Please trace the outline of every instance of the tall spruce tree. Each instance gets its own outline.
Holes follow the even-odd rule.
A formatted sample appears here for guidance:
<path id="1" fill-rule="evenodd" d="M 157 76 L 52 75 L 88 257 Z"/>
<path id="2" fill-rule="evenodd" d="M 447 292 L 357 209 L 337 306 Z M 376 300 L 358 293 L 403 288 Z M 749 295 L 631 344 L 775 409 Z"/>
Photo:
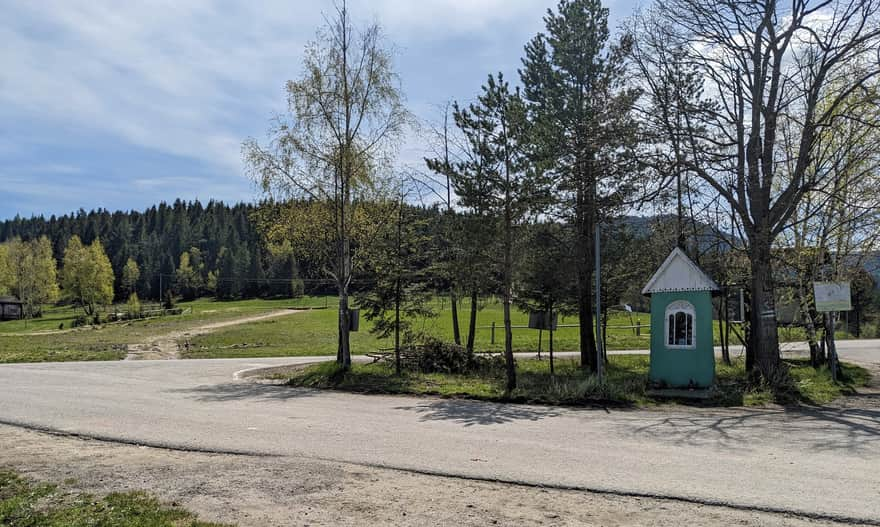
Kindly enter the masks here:
<path id="1" fill-rule="evenodd" d="M 527 44 L 520 74 L 533 130 L 535 159 L 555 176 L 556 213 L 575 228 L 574 247 L 576 257 L 581 366 L 595 372 L 598 367 L 595 336 L 593 332 L 593 288 L 595 227 L 635 189 L 629 180 L 635 172 L 631 153 L 636 143 L 636 123 L 631 111 L 639 93 L 625 85 L 625 52 L 629 44 L 627 39 L 622 39 L 620 45 L 609 45 L 608 10 L 597 0 L 560 0 L 555 13 L 550 9 L 545 17 L 546 33 L 540 33 Z"/>

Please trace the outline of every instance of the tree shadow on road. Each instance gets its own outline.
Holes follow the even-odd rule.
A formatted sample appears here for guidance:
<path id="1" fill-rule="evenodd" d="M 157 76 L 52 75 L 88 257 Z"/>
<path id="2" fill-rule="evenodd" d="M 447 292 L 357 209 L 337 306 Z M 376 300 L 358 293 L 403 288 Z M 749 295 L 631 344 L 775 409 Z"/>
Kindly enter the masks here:
<path id="1" fill-rule="evenodd" d="M 647 436 L 677 444 L 715 444 L 733 449 L 740 448 L 748 449 L 754 445 L 766 442 L 783 442 L 787 445 L 817 451 L 870 451 L 880 447 L 880 408 L 844 408 L 828 406 L 795 407 L 752 409 L 732 409 L 722 412 L 697 412 L 666 416 L 647 417 L 633 424 L 630 432 L 634 435 Z"/>
<path id="2" fill-rule="evenodd" d="M 282 400 L 297 399 L 314 396 L 321 391 L 304 388 L 294 388 L 284 385 L 241 382 L 226 383 L 210 385 L 203 385 L 191 388 L 167 390 L 171 393 L 182 394 L 201 402 L 221 402 L 254 399 Z"/>
<path id="3" fill-rule="evenodd" d="M 561 409 L 550 407 L 538 407 L 515 404 L 503 404 L 461 400 L 442 400 L 411 406 L 404 406 L 393 408 L 397 410 L 413 411 L 420 415 L 419 421 L 450 421 L 468 427 L 476 425 L 493 425 L 510 423 L 520 421 L 538 421 L 542 419 L 555 417 L 561 414 Z"/>

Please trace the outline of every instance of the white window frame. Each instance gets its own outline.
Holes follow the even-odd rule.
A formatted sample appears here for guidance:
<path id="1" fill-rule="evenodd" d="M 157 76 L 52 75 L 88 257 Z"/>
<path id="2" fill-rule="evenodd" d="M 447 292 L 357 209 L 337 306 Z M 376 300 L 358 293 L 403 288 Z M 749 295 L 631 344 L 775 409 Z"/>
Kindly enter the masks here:
<path id="1" fill-rule="evenodd" d="M 696 349 L 696 314 L 694 306 L 689 302 L 683 300 L 679 300 L 668 304 L 665 311 L 664 322 L 664 344 L 667 349 Z M 669 316 L 683 313 L 687 316 L 691 316 L 691 343 L 688 345 L 681 345 L 669 344 L 670 332 Z"/>

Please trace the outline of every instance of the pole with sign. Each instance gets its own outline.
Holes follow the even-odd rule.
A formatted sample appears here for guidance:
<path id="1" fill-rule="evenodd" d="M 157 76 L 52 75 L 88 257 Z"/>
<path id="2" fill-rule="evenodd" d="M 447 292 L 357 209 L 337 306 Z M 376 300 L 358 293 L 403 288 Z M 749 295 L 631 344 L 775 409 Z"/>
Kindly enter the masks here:
<path id="1" fill-rule="evenodd" d="M 851 286 L 849 282 L 813 282 L 816 311 L 826 313 L 826 323 L 825 334 L 827 341 L 832 379 L 837 382 L 838 360 L 834 335 L 835 329 L 835 312 L 852 310 L 851 293 Z"/>

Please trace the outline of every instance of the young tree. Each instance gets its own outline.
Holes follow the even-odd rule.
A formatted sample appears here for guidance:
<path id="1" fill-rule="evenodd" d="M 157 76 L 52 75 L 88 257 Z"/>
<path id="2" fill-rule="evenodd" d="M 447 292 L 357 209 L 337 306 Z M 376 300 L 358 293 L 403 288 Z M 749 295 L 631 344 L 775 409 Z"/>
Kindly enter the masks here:
<path id="1" fill-rule="evenodd" d="M 631 111 L 639 92 L 626 86 L 624 57 L 630 41 L 624 38 L 619 46 L 609 46 L 608 9 L 602 7 L 599 0 L 560 0 L 556 14 L 550 9 L 545 17 L 546 33 L 540 33 L 527 44 L 520 74 L 531 120 L 534 125 L 535 158 L 554 175 L 558 215 L 575 228 L 574 246 L 577 262 L 578 313 L 580 321 L 581 366 L 597 372 L 598 366 L 595 336 L 593 332 L 593 286 L 595 233 L 597 224 L 636 189 L 630 180 L 638 173 L 633 162 L 637 127 Z"/>
<path id="2" fill-rule="evenodd" d="M 516 274 L 516 304 L 522 309 L 547 313 L 552 321 L 560 313 L 577 312 L 568 308 L 572 296 L 570 291 L 576 290 L 576 276 L 571 245 L 571 232 L 567 227 L 554 222 L 542 222 L 530 227 L 524 237 L 521 261 Z M 554 350 L 553 329 L 549 333 L 550 371 L 554 374 Z"/>
<path id="3" fill-rule="evenodd" d="M 436 153 L 438 157 L 432 159 L 426 158 L 425 162 L 429 170 L 439 175 L 442 179 L 439 183 L 442 188 L 443 192 L 438 192 L 433 188 L 438 181 L 429 176 L 425 183 L 442 202 L 445 207 L 445 213 L 443 217 L 441 235 L 438 240 L 441 250 L 438 252 L 436 266 L 442 277 L 448 281 L 451 306 L 451 313 L 453 333 L 453 339 L 456 345 L 461 345 L 461 331 L 459 321 L 459 297 L 457 289 L 461 286 L 457 279 L 460 275 L 456 271 L 458 267 L 459 247 L 453 241 L 456 231 L 460 226 L 459 218 L 453 207 L 452 184 L 451 177 L 453 164 L 452 145 L 455 140 L 451 137 L 453 129 L 449 120 L 450 114 L 450 102 L 443 107 L 443 117 L 442 126 L 433 133 L 439 144 Z"/>
<path id="4" fill-rule="evenodd" d="M 135 293 L 140 276 L 140 269 L 136 261 L 132 258 L 129 257 L 122 271 L 122 284 L 124 289 L 124 293 L 128 296 Z"/>
<path id="5" fill-rule="evenodd" d="M 880 46 L 880 2 L 873 0 L 854 2 L 716 2 L 708 0 L 672 0 L 659 5 L 647 18 L 645 35 L 664 35 L 663 41 L 680 51 L 682 62 L 697 70 L 705 86 L 700 96 L 713 104 L 690 105 L 684 120 L 671 131 L 687 145 L 676 161 L 726 200 L 743 229 L 750 266 L 750 311 L 747 369 L 772 383 L 781 378 L 776 374 L 780 366 L 772 249 L 779 235 L 790 226 L 800 202 L 809 191 L 821 187 L 828 173 L 810 171 L 818 136 L 840 119 L 859 119 L 859 115 L 848 115 L 846 101 L 851 94 L 868 88 L 880 74 L 875 52 Z M 649 39 L 642 39 L 641 53 L 654 56 L 664 52 Z M 782 127 L 789 127 L 793 147 L 790 152 L 780 146 Z M 663 80 L 654 68 L 644 72 L 655 80 Z M 652 90 L 665 89 L 660 82 Z"/>
<path id="6" fill-rule="evenodd" d="M 431 238 L 427 231 L 428 222 L 418 216 L 418 210 L 406 205 L 402 193 L 396 201 L 374 204 L 378 213 L 395 221 L 382 223 L 381 234 L 375 237 L 375 242 L 364 248 L 364 256 L 371 275 L 376 277 L 376 282 L 364 292 L 357 295 L 357 303 L 365 312 L 365 318 L 374 322 L 371 332 L 381 338 L 394 337 L 395 367 L 397 374 L 401 374 L 401 337 L 409 342 L 417 336 L 413 330 L 413 322 L 436 316 L 430 304 L 431 293 L 425 272 L 430 267 L 428 246 Z"/>
<path id="7" fill-rule="evenodd" d="M 452 174 L 453 184 L 463 206 L 476 211 L 485 211 L 487 217 L 493 221 L 499 231 L 501 257 L 493 259 L 501 277 L 501 294 L 504 312 L 505 356 L 507 375 L 507 390 L 512 391 L 516 386 L 516 373 L 512 347 L 511 312 L 515 258 L 516 230 L 533 215 L 540 211 L 545 201 L 545 188 L 540 176 L 530 165 L 525 147 L 528 130 L 524 103 L 518 91 L 512 92 L 500 73 L 497 77 L 490 75 L 477 101 L 466 108 L 455 105 L 454 117 L 457 125 L 466 137 L 472 151 L 473 162 L 461 163 Z"/>
<path id="8" fill-rule="evenodd" d="M 78 304 L 87 316 L 95 315 L 97 306 L 110 304 L 113 300 L 114 296 L 113 288 L 114 278 L 112 267 L 100 241 L 96 239 L 88 246 L 83 245 L 79 237 L 74 234 L 69 241 L 64 253 L 61 281 L 64 297 Z"/>
<path id="9" fill-rule="evenodd" d="M 200 275 L 197 268 L 192 265 L 190 251 L 184 251 L 181 255 L 179 265 L 175 273 L 175 283 L 178 291 L 185 300 L 191 300 L 195 298 L 201 286 Z"/>
<path id="10" fill-rule="evenodd" d="M 793 300 L 797 301 L 805 328 L 814 366 L 824 365 L 826 358 L 821 351 L 818 332 L 834 323 L 827 314 L 817 314 L 814 304 L 812 282 L 853 280 L 853 302 L 857 329 L 861 307 L 856 301 L 865 299 L 864 287 L 871 284 L 870 276 L 865 276 L 864 266 L 880 245 L 880 126 L 873 125 L 880 119 L 880 108 L 876 103 L 878 93 L 876 88 L 866 93 L 853 93 L 845 103 L 850 108 L 844 114 L 859 117 L 839 119 L 817 136 L 810 171 L 825 173 L 824 186 L 806 193 L 792 216 L 792 227 L 780 234 L 787 250 L 781 252 L 781 267 L 797 277 L 793 289 Z M 788 127 L 782 126 L 781 148 L 793 150 Z M 833 331 L 827 331 L 825 337 L 833 337 Z M 787 165 L 786 172 L 795 168 Z"/>
<path id="11" fill-rule="evenodd" d="M 51 244 L 45 236 L 38 239 L 24 242 L 17 238 L 6 244 L 4 249 L 6 256 L 6 270 L 0 269 L 5 274 L 7 282 L 6 287 L 24 303 L 24 317 L 29 318 L 40 314 L 42 304 L 56 302 L 59 296 L 56 266 L 56 262 L 53 256 Z"/>
<path id="12" fill-rule="evenodd" d="M 349 292 L 353 274 L 352 251 L 353 203 L 372 189 L 375 177 L 388 162 L 408 118 L 389 52 L 383 46 L 382 33 L 376 23 L 355 31 L 344 0 L 336 9 L 336 15 L 318 34 L 317 39 L 306 47 L 303 77 L 287 83 L 289 115 L 278 118 L 270 131 L 270 143 L 264 146 L 251 139 L 243 147 L 246 164 L 267 193 L 310 199 L 327 207 L 328 214 L 320 228 L 333 234 L 334 258 L 327 271 L 335 282 L 339 297 L 339 364 L 348 369 L 351 363 L 349 336 L 350 319 Z"/>
<path id="13" fill-rule="evenodd" d="M 8 251 L 8 244 L 0 244 L 0 295 L 5 295 L 9 294 L 11 288 L 10 285 L 12 282 Z"/>

